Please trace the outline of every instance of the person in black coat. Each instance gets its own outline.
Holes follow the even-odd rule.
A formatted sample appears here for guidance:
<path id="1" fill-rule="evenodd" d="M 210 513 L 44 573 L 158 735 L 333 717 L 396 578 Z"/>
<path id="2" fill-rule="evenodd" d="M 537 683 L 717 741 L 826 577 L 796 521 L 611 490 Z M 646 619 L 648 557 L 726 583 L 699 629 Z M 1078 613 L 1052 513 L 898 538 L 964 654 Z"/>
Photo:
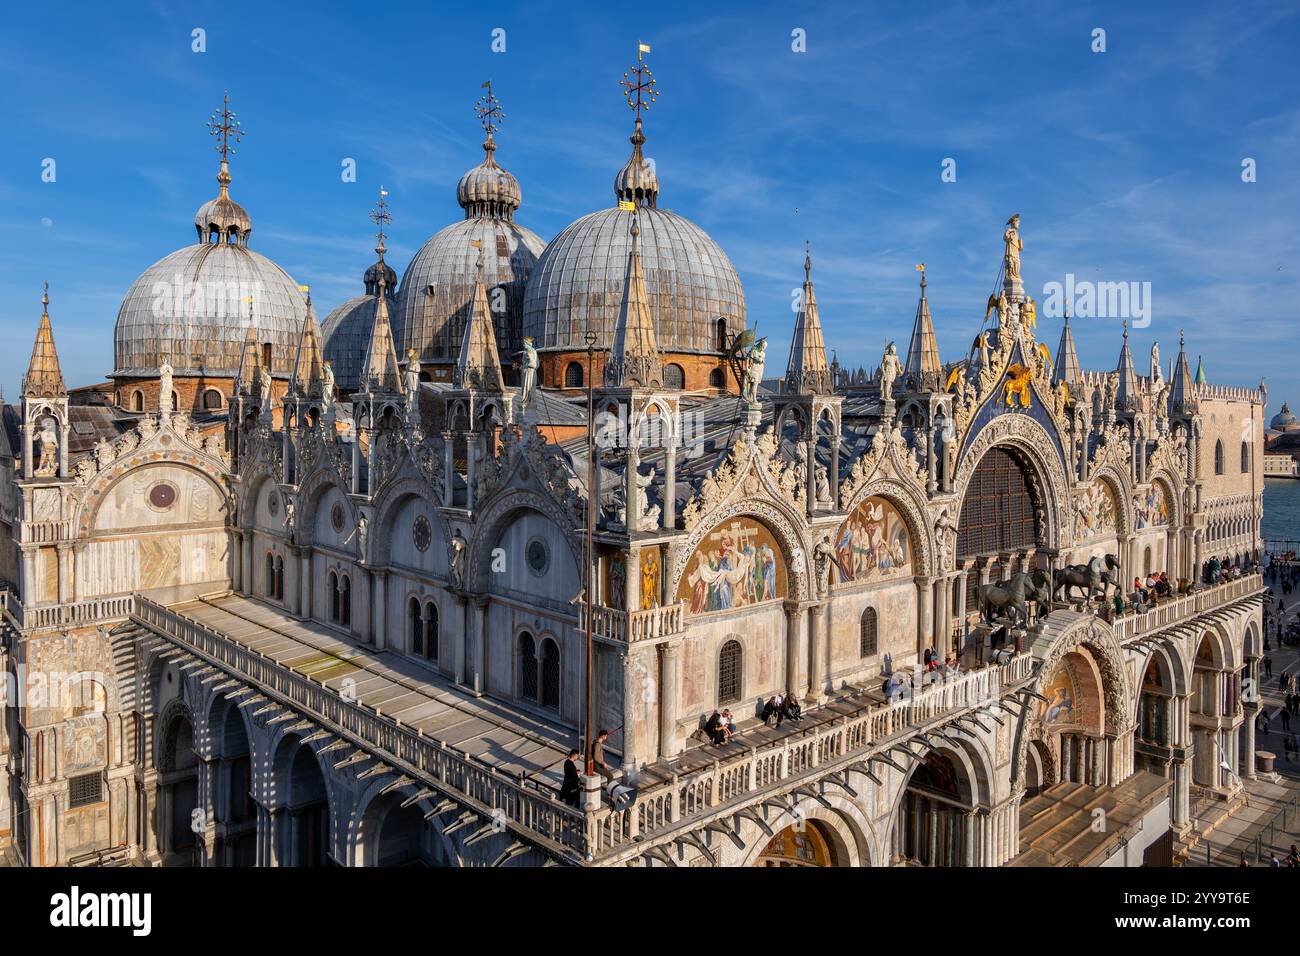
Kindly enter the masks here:
<path id="1" fill-rule="evenodd" d="M 782 716 L 795 722 L 801 721 L 802 716 L 801 707 L 793 693 L 788 692 L 782 700 L 781 709 Z"/>
<path id="2" fill-rule="evenodd" d="M 571 806 L 575 807 L 579 806 L 579 799 L 581 790 L 578 763 L 580 753 L 576 748 L 571 750 L 564 764 L 563 772 L 564 776 L 559 792 L 560 799 Z"/>
<path id="3" fill-rule="evenodd" d="M 726 743 L 726 732 L 722 726 L 722 718 L 720 713 L 715 710 L 709 718 L 705 726 L 705 730 L 711 741 L 716 745 L 721 745 Z"/>

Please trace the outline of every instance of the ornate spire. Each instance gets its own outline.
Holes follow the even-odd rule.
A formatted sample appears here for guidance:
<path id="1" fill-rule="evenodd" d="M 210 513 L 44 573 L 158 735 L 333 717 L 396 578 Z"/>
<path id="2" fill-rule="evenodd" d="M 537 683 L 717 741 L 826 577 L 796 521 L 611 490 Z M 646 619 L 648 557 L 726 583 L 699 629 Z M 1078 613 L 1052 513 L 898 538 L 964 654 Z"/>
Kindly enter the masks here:
<path id="1" fill-rule="evenodd" d="M 654 164 L 643 157 L 643 146 L 645 142 L 642 115 L 656 101 L 660 91 L 652 72 L 644 63 L 643 57 L 651 48 L 645 44 L 638 44 L 638 63 L 625 73 L 622 82 L 627 102 L 636 115 L 633 135 L 629 138 L 634 148 L 630 159 L 615 177 L 615 192 L 619 202 L 629 202 L 652 207 L 656 207 L 659 188 Z"/>
<path id="2" fill-rule="evenodd" d="M 604 371 L 604 382 L 607 387 L 625 387 L 662 388 L 664 383 L 664 368 L 655 337 L 653 320 L 649 309 L 639 248 L 639 231 L 638 218 L 634 213 L 631 230 L 632 240 L 622 300 L 612 349 Z"/>
<path id="3" fill-rule="evenodd" d="M 321 393 L 321 384 L 323 380 L 323 365 L 321 335 L 312 303 L 310 292 L 307 296 L 307 314 L 304 319 L 293 370 L 290 389 L 308 397 L 319 397 Z"/>
<path id="4" fill-rule="evenodd" d="M 57 354 L 48 311 L 48 283 L 45 283 L 42 299 L 42 311 L 28 369 L 23 381 L 22 393 L 24 398 L 55 397 L 65 396 L 67 392 Z"/>
<path id="5" fill-rule="evenodd" d="M 483 279 L 484 257 L 481 240 L 474 240 L 472 244 L 478 251 L 477 267 L 478 275 L 457 363 L 453 373 L 453 387 L 460 389 L 473 388 L 496 392 L 502 392 L 504 381 L 487 294 Z"/>
<path id="6" fill-rule="evenodd" d="M 813 284 L 810 277 L 811 267 L 810 244 L 806 242 L 805 277 L 802 292 L 802 307 L 797 316 L 783 388 L 785 392 L 793 394 L 828 394 L 832 389 L 833 384 L 825 353 L 824 341 Z"/>
<path id="7" fill-rule="evenodd" d="M 381 185 L 379 192 L 379 196 L 368 218 L 376 225 L 376 262 L 366 270 L 363 281 L 366 295 L 377 295 L 381 283 L 389 289 L 397 284 L 396 272 L 385 262 L 386 244 L 386 226 L 393 220 L 386 201 L 387 192 Z"/>
<path id="8" fill-rule="evenodd" d="M 195 222 L 200 242 L 224 242 L 246 246 L 251 232 L 251 220 L 244 208 L 230 198 L 229 187 L 232 180 L 229 169 L 229 158 L 235 154 L 235 147 L 245 133 L 235 114 L 229 107 L 229 95 L 227 90 L 221 109 L 213 112 L 208 123 L 209 131 L 215 140 L 214 147 L 221 157 L 218 175 L 219 196 L 201 206 L 196 214 Z"/>
<path id="9" fill-rule="evenodd" d="M 1119 411 L 1131 412 L 1136 410 L 1139 396 L 1136 373 L 1128 341 L 1128 331 L 1127 320 L 1124 320 L 1123 331 L 1123 344 L 1117 367 L 1119 379 L 1115 397 L 1116 407 Z"/>
<path id="10" fill-rule="evenodd" d="M 251 394 L 260 362 L 260 355 L 255 328 L 252 321 L 252 302 L 250 297 L 249 302 L 249 324 L 236 376 L 237 389 Z"/>
<path id="11" fill-rule="evenodd" d="M 1068 301 L 1064 311 L 1064 323 L 1058 348 L 1052 379 L 1054 385 L 1064 382 L 1071 387 L 1083 377 L 1069 321 Z"/>
<path id="12" fill-rule="evenodd" d="M 397 360 L 391 324 L 388 311 L 386 277 L 381 273 L 378 281 L 375 312 L 368 345 L 363 363 L 360 391 L 402 394 L 403 384 Z"/>
<path id="13" fill-rule="evenodd" d="M 914 387 L 920 390 L 937 390 L 940 384 L 941 367 L 931 313 L 926 294 L 926 283 L 925 267 L 923 262 L 916 267 L 921 274 L 920 295 L 904 371 L 911 379 Z"/>
<path id="14" fill-rule="evenodd" d="M 1173 369 L 1169 399 L 1170 413 L 1184 415 L 1196 414 L 1197 402 L 1191 373 L 1185 349 L 1185 342 L 1182 330 L 1180 330 L 1180 349 Z"/>
<path id="15" fill-rule="evenodd" d="M 1199 385 L 1210 384 L 1205 370 L 1202 357 L 1198 355 L 1198 363 L 1195 375 L 1195 382 Z"/>

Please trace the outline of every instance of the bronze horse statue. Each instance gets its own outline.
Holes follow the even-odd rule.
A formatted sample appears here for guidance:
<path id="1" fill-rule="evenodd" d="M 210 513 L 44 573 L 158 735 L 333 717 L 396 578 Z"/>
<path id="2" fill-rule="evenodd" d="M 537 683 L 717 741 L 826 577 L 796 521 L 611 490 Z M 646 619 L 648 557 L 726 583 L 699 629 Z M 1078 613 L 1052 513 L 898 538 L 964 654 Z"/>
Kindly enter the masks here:
<path id="1" fill-rule="evenodd" d="M 1064 589 L 1064 599 L 1067 603 L 1078 599 L 1072 593 L 1072 588 L 1082 588 L 1085 592 L 1085 600 L 1091 602 L 1099 590 L 1103 600 L 1107 597 L 1111 586 L 1119 586 L 1118 575 L 1119 562 L 1117 556 L 1108 554 L 1103 557 L 1095 556 L 1085 565 L 1070 565 L 1058 570 L 1055 575 L 1053 590 L 1053 599 L 1061 599 L 1061 593 Z"/>
<path id="2" fill-rule="evenodd" d="M 1006 581 L 979 585 L 975 591 L 980 612 L 986 623 L 994 624 L 994 611 L 1010 612 L 1013 625 L 1028 626 L 1027 600 L 1032 599 L 1038 603 L 1040 620 L 1050 613 L 1053 599 L 1048 573 L 1040 568 L 1027 572 L 1019 572 Z"/>

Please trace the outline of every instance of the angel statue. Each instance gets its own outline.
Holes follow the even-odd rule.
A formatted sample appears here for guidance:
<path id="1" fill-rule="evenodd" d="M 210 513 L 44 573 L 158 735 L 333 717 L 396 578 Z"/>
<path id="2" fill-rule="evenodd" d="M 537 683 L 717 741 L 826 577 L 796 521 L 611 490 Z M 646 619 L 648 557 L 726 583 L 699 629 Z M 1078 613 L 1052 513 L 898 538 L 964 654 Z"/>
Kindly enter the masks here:
<path id="1" fill-rule="evenodd" d="M 173 385 L 173 369 L 171 365 L 164 362 L 160 368 L 160 381 L 159 404 L 160 412 L 165 415 L 173 411 L 172 403 Z"/>
<path id="2" fill-rule="evenodd" d="M 535 387 L 539 362 L 538 354 L 532 337 L 524 337 L 523 342 L 523 348 L 520 354 L 520 360 L 517 364 L 521 371 L 520 407 L 526 407 Z"/>
<path id="3" fill-rule="evenodd" d="M 405 377 L 405 387 L 408 406 L 412 406 L 418 403 L 419 387 L 421 368 L 417 350 L 410 348 L 407 354 L 407 367 Z"/>
<path id="4" fill-rule="evenodd" d="M 648 475 L 641 475 L 639 471 L 634 472 L 633 497 L 634 506 L 631 510 L 630 530 L 649 530 L 654 528 L 658 525 L 660 513 L 660 505 L 650 506 L 646 489 L 655 481 L 657 471 L 652 465 Z"/>
<path id="5" fill-rule="evenodd" d="M 880 366 L 880 396 L 887 401 L 891 401 L 895 382 L 903 371 L 903 365 L 898 357 L 895 342 L 889 342 L 886 348 Z"/>
<path id="6" fill-rule="evenodd" d="M 757 340 L 744 357 L 745 364 L 743 373 L 742 394 L 745 400 L 752 405 L 757 403 L 757 390 L 763 376 L 765 365 L 765 356 L 768 340 L 764 337 Z"/>
<path id="7" fill-rule="evenodd" d="M 336 383 L 331 361 L 326 360 L 323 364 L 322 403 L 326 412 L 332 411 L 334 400 Z"/>

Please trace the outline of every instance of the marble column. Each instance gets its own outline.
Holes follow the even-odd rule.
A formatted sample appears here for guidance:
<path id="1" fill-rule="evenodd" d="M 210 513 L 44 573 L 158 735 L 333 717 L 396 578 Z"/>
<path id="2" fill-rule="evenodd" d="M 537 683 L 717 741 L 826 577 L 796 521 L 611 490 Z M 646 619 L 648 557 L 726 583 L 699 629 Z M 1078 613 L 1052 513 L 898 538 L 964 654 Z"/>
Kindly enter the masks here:
<path id="1" fill-rule="evenodd" d="M 469 603 L 463 595 L 455 594 L 453 597 L 461 624 L 461 640 L 457 649 L 457 658 L 455 664 L 455 681 L 462 686 L 466 684 L 467 664 L 469 657 L 470 623 L 470 614 Z"/>
<path id="2" fill-rule="evenodd" d="M 443 476 L 444 480 L 443 503 L 444 507 L 451 507 L 454 503 L 454 433 L 446 430 L 442 435 L 444 446 L 444 463 Z"/>
<path id="3" fill-rule="evenodd" d="M 661 511 L 662 525 L 663 529 L 672 530 L 676 528 L 676 454 L 679 441 L 675 430 L 667 439 L 665 454 L 663 495 Z"/>
<path id="4" fill-rule="evenodd" d="M 931 646 L 932 633 L 932 579 L 925 577 L 917 577 L 915 581 L 917 588 L 918 601 L 917 606 L 917 658 L 918 664 L 922 661 L 926 647 Z"/>
<path id="5" fill-rule="evenodd" d="M 380 570 L 371 570 L 370 575 L 372 585 L 370 595 L 371 641 L 377 649 L 383 649 L 387 644 L 386 624 L 387 614 L 386 583 L 387 572 Z"/>
<path id="6" fill-rule="evenodd" d="M 792 691 L 803 686 L 800 682 L 799 652 L 801 641 L 801 621 L 802 615 L 798 605 L 793 602 L 786 602 L 785 609 L 787 621 L 786 636 L 786 689 Z"/>
<path id="7" fill-rule="evenodd" d="M 826 698 L 825 676 L 826 664 L 826 606 L 821 603 L 810 608 L 810 671 L 808 697 L 818 703 L 823 703 Z"/>
<path id="8" fill-rule="evenodd" d="M 309 620 L 314 616 L 312 567 L 313 563 L 311 547 L 301 547 L 299 551 L 299 594 L 300 598 L 299 609 L 299 617 L 305 620 Z"/>
<path id="9" fill-rule="evenodd" d="M 659 753 L 661 758 L 668 759 L 680 753 L 681 748 L 677 733 L 678 711 L 681 689 L 681 639 L 658 644 L 660 663 L 660 680 L 658 689 L 659 705 Z"/>
<path id="10" fill-rule="evenodd" d="M 477 672 L 474 677 L 473 684 L 475 696 L 481 696 L 487 692 L 489 680 L 490 654 L 489 603 L 490 599 L 488 595 L 476 595 L 473 600 L 478 614 L 481 626 L 480 630 L 477 667 Z"/>

